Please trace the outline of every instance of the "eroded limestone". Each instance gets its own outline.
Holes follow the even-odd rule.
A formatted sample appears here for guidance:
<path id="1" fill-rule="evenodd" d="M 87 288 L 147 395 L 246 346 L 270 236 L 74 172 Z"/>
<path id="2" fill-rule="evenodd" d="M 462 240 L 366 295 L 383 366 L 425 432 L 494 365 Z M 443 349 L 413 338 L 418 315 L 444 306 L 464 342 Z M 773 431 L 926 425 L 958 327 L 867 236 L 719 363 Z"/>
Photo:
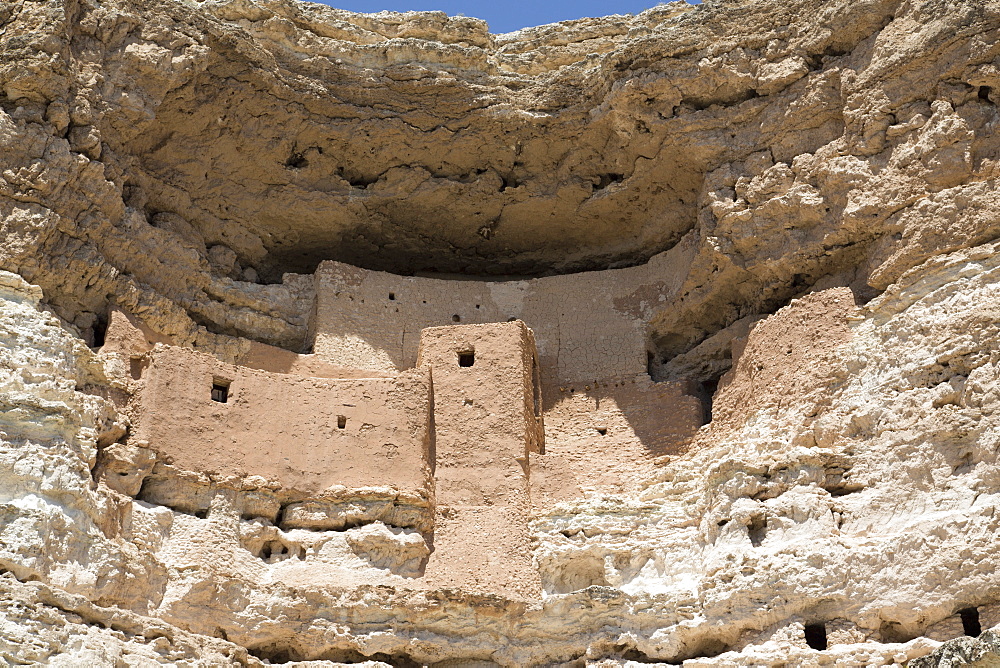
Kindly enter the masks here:
<path id="1" fill-rule="evenodd" d="M 492 36 L 479 20 L 428 13 L 361 15 L 289 0 L 45 2 L 0 6 L 0 635 L 0 660 L 59 665 L 255 665 L 307 661 L 380 665 L 877 665 L 994 662 L 1000 599 L 996 542 L 998 369 L 996 141 L 1000 6 L 996 2 L 800 0 L 663 5 L 633 17 L 590 19 Z"/>

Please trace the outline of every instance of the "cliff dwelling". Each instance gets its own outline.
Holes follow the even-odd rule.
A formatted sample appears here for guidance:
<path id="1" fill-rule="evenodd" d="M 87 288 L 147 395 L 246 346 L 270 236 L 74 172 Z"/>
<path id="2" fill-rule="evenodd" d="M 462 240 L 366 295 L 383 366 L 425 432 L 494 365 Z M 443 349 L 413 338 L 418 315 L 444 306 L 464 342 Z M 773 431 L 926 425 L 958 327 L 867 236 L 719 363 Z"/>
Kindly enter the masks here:
<path id="1" fill-rule="evenodd" d="M 1000 404 L 999 176 L 1000 2 L 955 0 L 708 0 L 492 34 L 483 20 L 434 12 L 360 14 L 298 0 L 13 0 L 0 8 L 0 666 L 424 666 L 436 668 L 685 666 L 985 666 L 1000 663 L 1000 478 L 997 463 Z"/>

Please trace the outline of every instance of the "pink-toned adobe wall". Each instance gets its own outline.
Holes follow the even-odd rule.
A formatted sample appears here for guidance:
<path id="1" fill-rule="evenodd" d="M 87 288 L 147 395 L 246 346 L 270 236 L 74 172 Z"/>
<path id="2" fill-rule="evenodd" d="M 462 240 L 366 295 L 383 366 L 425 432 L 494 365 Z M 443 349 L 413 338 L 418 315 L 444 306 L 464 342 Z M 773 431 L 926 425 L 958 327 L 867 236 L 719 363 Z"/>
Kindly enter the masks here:
<path id="1" fill-rule="evenodd" d="M 683 254 L 688 252 L 686 245 L 680 245 L 637 267 L 513 281 L 442 280 L 369 271 L 333 261 L 322 263 L 316 273 L 316 311 L 312 325 L 314 333 L 313 349 L 316 356 L 341 366 L 384 371 L 415 366 L 421 330 L 428 327 L 523 320 L 535 333 L 544 383 L 630 378 L 647 371 L 645 327 L 661 297 L 677 290 L 683 278 Z"/>
<path id="2" fill-rule="evenodd" d="M 445 586 L 530 600 L 539 597 L 542 583 L 531 561 L 530 504 L 528 484 L 530 466 L 543 446 L 535 345 L 531 331 L 521 321 L 431 328 L 421 333 L 418 364 L 433 371 L 436 471 L 435 551 L 427 565 L 426 578 L 434 586 Z"/>
<path id="3" fill-rule="evenodd" d="M 346 368 L 331 364 L 314 355 L 301 354 L 255 341 L 239 339 L 230 361 L 239 366 L 276 373 L 329 378 L 358 378 L 387 377 L 396 374 L 392 373 Z M 132 315 L 120 309 L 115 308 L 110 311 L 105 343 L 101 350 L 106 354 L 113 353 L 135 359 L 152 350 L 156 343 L 175 345 L 172 339 L 150 329 Z"/>
<path id="4" fill-rule="evenodd" d="M 558 503 L 580 498 L 588 492 L 616 493 L 637 491 L 672 457 L 684 452 L 705 420 L 705 407 L 686 382 L 653 382 L 646 376 L 638 376 L 632 380 L 580 387 L 550 388 L 546 398 L 549 407 L 545 414 L 545 454 L 531 458 L 530 490 L 533 507 L 541 514 Z"/>
<path id="5" fill-rule="evenodd" d="M 132 442 L 146 444 L 178 469 L 227 476 L 260 476 L 302 496 L 315 496 L 340 485 L 347 488 L 386 487 L 427 496 L 430 483 L 430 377 L 427 369 L 415 369 L 391 378 L 332 379 L 279 374 L 221 363 L 211 356 L 187 349 L 160 345 L 153 350 L 142 376 L 143 390 Z M 222 404 L 211 399 L 213 382 L 229 382 L 228 402 Z"/>
<path id="6" fill-rule="evenodd" d="M 425 329 L 421 338 L 419 361 L 421 368 L 431 368 L 433 378 L 437 496 L 438 502 L 474 505 L 493 505 L 505 502 L 524 485 L 530 456 L 543 448 L 543 433 L 540 400 L 533 374 L 535 349 L 532 333 L 521 321 L 517 322 L 431 328 Z M 472 355 L 473 365 L 464 368 L 459 362 L 460 351 Z"/>

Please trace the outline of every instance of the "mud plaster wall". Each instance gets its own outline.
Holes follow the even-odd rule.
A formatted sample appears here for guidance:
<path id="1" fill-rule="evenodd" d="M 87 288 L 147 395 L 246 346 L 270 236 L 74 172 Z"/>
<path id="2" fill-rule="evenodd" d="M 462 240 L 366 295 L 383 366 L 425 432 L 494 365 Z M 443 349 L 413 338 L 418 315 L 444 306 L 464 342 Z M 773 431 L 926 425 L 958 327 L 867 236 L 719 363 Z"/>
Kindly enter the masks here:
<path id="1" fill-rule="evenodd" d="M 532 456 L 530 482 L 532 504 L 538 512 L 550 508 L 555 504 L 577 498 L 587 492 L 621 492 L 639 489 L 644 480 L 654 475 L 669 457 L 683 452 L 705 421 L 705 407 L 685 382 L 652 382 L 648 376 L 640 375 L 633 379 L 586 386 L 547 388 L 545 418 L 545 450 L 543 455 Z"/>
<path id="2" fill-rule="evenodd" d="M 381 372 L 346 368 L 330 364 L 314 355 L 298 353 L 252 340 L 240 339 L 237 350 L 233 350 L 228 360 L 239 366 L 273 373 L 338 379 L 357 378 L 390 377 L 396 373 Z M 144 363 L 141 358 L 158 343 L 172 346 L 176 343 L 170 338 L 150 329 L 132 314 L 121 309 L 113 308 L 109 312 L 104 345 L 100 348 L 103 355 L 115 355 L 130 367 L 131 374 L 135 375 Z"/>
<path id="3" fill-rule="evenodd" d="M 363 369 L 388 370 L 414 367 L 421 330 L 427 327 L 522 320 L 534 331 L 541 363 L 543 383 L 632 377 L 647 370 L 645 326 L 659 302 L 678 290 L 683 280 L 684 243 L 638 267 L 502 282 L 433 279 L 366 270 L 332 261 L 322 263 L 316 273 L 317 306 L 314 322 L 314 354 L 335 364 Z"/>
<path id="4" fill-rule="evenodd" d="M 437 514 L 435 525 L 435 546 L 441 557 L 428 563 L 428 578 L 470 591 L 498 592 L 513 597 L 536 597 L 540 591 L 539 577 L 532 564 L 528 478 L 531 462 L 543 446 L 539 396 L 535 376 L 535 347 L 531 331 L 521 322 L 428 328 L 420 337 L 419 363 L 433 370 L 436 467 L 435 474 Z"/>
<path id="5" fill-rule="evenodd" d="M 432 368 L 433 378 L 437 493 L 439 501 L 479 505 L 503 502 L 516 488 L 524 486 L 530 450 L 538 451 L 541 444 L 541 418 L 534 415 L 533 368 L 534 347 L 530 331 L 520 322 L 435 328 L 424 330 L 420 346 L 420 364 Z M 459 352 L 475 355 L 470 366 L 459 366 Z"/>
<path id="6" fill-rule="evenodd" d="M 307 494 L 316 494 L 335 486 L 358 487 L 390 487 L 408 491 L 425 492 L 429 478 L 429 428 L 430 382 L 427 370 L 411 370 L 393 378 L 346 379 L 337 380 L 276 374 L 220 363 L 213 358 L 187 349 L 159 346 L 151 354 L 150 364 L 144 373 L 139 420 L 132 443 L 143 443 L 167 457 L 176 468 L 220 475 L 259 476 Z M 221 380 L 229 383 L 227 403 L 212 400 L 212 386 Z"/>

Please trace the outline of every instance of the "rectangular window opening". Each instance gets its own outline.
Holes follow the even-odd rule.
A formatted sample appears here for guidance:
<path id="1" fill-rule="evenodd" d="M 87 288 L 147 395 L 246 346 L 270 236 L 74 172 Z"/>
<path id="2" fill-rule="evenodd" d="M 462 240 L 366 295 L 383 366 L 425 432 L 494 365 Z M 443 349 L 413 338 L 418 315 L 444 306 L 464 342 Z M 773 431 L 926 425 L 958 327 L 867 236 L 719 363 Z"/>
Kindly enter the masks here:
<path id="1" fill-rule="evenodd" d="M 346 429 L 347 417 L 343 415 L 337 415 L 337 425 L 338 429 Z"/>
<path id="2" fill-rule="evenodd" d="M 229 391 L 231 382 L 223 379 L 216 378 L 213 381 L 211 393 L 211 399 L 216 402 L 223 403 L 228 403 Z"/>
<path id="3" fill-rule="evenodd" d="M 144 372 L 147 366 L 147 360 L 142 357 L 130 357 L 129 364 L 131 378 L 137 381 L 141 379 Z"/>
<path id="4" fill-rule="evenodd" d="M 475 362 L 475 355 L 474 351 L 467 351 L 465 352 L 459 352 L 458 357 L 459 367 L 472 367 Z"/>
<path id="5" fill-rule="evenodd" d="M 91 341 L 92 345 L 90 347 L 95 349 L 103 347 L 105 345 L 108 326 L 108 318 L 105 316 L 98 316 L 91 328 Z"/>
<path id="6" fill-rule="evenodd" d="M 963 625 L 964 635 L 972 637 L 977 637 L 982 633 L 982 629 L 978 609 L 974 607 L 960 610 L 959 612 Z"/>
<path id="7" fill-rule="evenodd" d="M 828 649 L 828 643 L 825 623 L 815 623 L 806 625 L 804 630 L 807 644 L 811 649 L 822 651 Z"/>

